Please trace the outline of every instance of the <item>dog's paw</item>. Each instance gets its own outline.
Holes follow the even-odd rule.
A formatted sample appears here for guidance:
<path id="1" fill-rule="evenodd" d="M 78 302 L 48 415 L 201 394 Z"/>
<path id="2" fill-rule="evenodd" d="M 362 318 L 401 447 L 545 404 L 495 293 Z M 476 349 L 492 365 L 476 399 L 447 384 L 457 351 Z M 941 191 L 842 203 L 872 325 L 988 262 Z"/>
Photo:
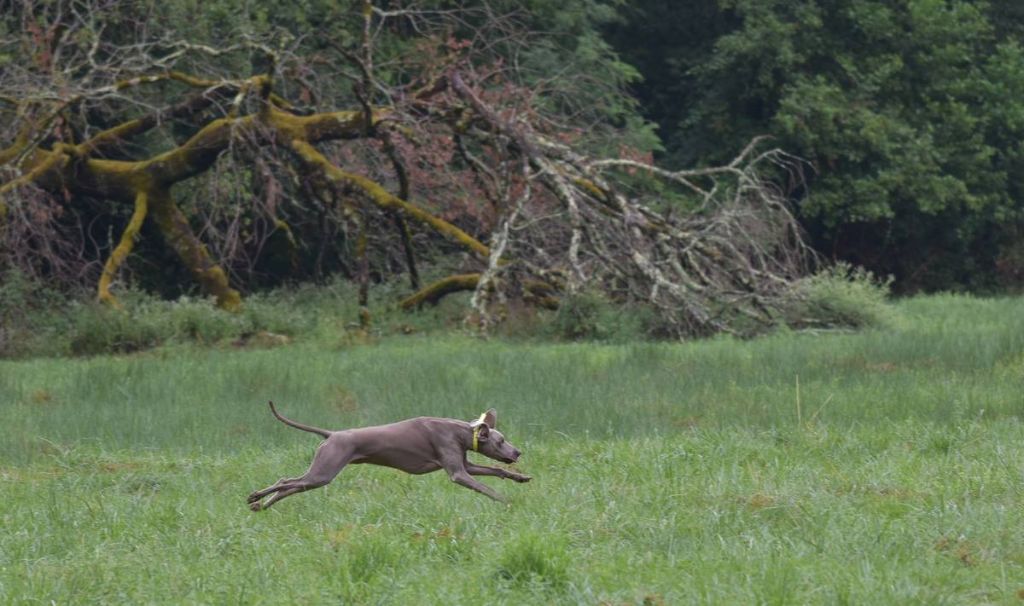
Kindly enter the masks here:
<path id="1" fill-rule="evenodd" d="M 258 501 L 250 502 L 249 507 L 252 511 L 257 512 L 262 510 L 262 504 L 261 502 L 257 500 Z"/>
<path id="2" fill-rule="evenodd" d="M 515 481 L 521 483 L 529 482 L 532 478 L 528 476 L 520 474 L 516 474 L 510 477 Z"/>

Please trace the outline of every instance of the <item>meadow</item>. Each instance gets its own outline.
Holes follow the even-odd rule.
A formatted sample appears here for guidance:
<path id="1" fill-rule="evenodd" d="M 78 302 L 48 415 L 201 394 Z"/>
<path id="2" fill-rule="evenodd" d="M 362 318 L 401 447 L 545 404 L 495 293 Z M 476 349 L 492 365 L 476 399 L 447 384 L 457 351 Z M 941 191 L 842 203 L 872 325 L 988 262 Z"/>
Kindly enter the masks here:
<path id="1" fill-rule="evenodd" d="M 788 331 L 746 342 L 727 338 L 681 343 L 551 343 L 434 335 L 391 336 L 367 343 L 342 338 L 304 341 L 270 349 L 182 345 L 117 356 L 0 360 L 0 603 L 675 604 L 1019 604 L 1024 593 L 1024 299 L 943 295 L 899 301 L 887 326 L 858 332 Z M 374 466 L 352 465 L 327 487 L 286 499 L 267 512 L 251 513 L 244 502 L 248 492 L 305 469 L 318 439 L 275 422 L 265 404 L 270 398 L 291 418 L 322 427 L 342 428 L 426 415 L 472 419 L 489 406 L 498 409 L 498 427 L 525 453 L 516 468 L 534 478 L 528 485 L 483 479 L 511 501 L 504 506 L 449 482 L 443 472 L 417 477 Z"/>

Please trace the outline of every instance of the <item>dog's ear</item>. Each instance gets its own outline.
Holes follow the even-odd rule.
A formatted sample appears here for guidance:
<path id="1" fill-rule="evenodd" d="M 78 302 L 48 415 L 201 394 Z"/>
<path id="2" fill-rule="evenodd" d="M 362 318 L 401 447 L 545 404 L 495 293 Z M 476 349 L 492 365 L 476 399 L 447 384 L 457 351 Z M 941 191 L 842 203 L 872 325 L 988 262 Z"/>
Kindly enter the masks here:
<path id="1" fill-rule="evenodd" d="M 494 408 L 490 408 L 483 416 L 483 421 L 486 426 L 492 429 L 496 428 L 496 411 Z"/>
<path id="2" fill-rule="evenodd" d="M 487 441 L 489 438 L 490 428 L 485 424 L 480 424 L 477 429 L 477 439 L 481 442 Z"/>

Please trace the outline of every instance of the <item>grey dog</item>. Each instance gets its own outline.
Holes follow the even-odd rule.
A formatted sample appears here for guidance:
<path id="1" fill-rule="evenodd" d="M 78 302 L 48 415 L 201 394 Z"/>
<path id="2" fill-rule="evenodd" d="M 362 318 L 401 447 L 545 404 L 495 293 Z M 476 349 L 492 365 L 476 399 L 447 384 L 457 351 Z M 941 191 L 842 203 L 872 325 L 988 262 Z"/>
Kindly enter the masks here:
<path id="1" fill-rule="evenodd" d="M 505 439 L 503 434 L 496 430 L 496 411 L 492 408 L 472 422 L 445 418 L 419 417 L 385 425 L 336 431 L 331 431 L 298 423 L 282 416 L 270 401 L 270 408 L 275 417 L 287 425 L 322 436 L 326 439 L 320 444 L 306 473 L 298 478 L 283 478 L 269 487 L 251 493 L 247 500 L 253 512 L 266 509 L 287 496 L 326 485 L 349 463 L 367 463 L 391 467 L 412 474 L 422 474 L 444 469 L 453 482 L 503 502 L 505 498 L 471 476 L 477 475 L 493 476 L 526 483 L 531 477 L 508 470 L 469 463 L 466 452 L 472 450 L 495 460 L 510 464 L 517 461 L 522 453 Z M 263 504 L 262 499 L 273 493 L 272 497 Z"/>

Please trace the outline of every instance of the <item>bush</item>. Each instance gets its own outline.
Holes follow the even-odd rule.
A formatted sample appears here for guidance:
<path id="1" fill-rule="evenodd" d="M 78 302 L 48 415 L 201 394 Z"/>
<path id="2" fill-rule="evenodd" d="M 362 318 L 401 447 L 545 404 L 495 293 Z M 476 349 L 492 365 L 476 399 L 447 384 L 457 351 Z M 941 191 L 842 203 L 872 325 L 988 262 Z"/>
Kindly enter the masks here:
<path id="1" fill-rule="evenodd" d="M 347 307 L 341 306 L 326 292 L 319 292 L 315 287 L 303 286 L 293 290 L 281 290 L 266 294 L 254 295 L 245 300 L 240 316 L 245 319 L 250 331 L 263 331 L 291 336 L 312 332 L 322 316 L 327 316 L 348 311 Z M 354 308 L 351 317 L 355 318 Z"/>
<path id="2" fill-rule="evenodd" d="M 94 355 L 106 353 L 127 353 L 152 348 L 167 340 L 173 333 L 169 325 L 160 323 L 151 315 L 130 313 L 116 310 L 96 302 L 72 304 L 69 309 L 70 333 L 69 349 L 72 355 Z"/>
<path id="3" fill-rule="evenodd" d="M 43 284 L 33 281 L 17 270 L 11 269 L 0 275 L 0 358 L 30 355 L 60 355 L 66 352 L 65 345 L 66 323 L 59 311 L 65 302 L 61 294 Z"/>
<path id="4" fill-rule="evenodd" d="M 786 311 L 786 324 L 795 328 L 864 328 L 887 326 L 894 320 L 894 311 L 888 300 L 892 278 L 879 279 L 870 271 L 842 262 L 801 280 L 796 285 L 793 305 Z"/>
<path id="5" fill-rule="evenodd" d="M 216 307 L 212 299 L 194 301 L 180 299 L 169 304 L 169 319 L 173 326 L 176 340 L 206 343 L 214 343 L 231 338 L 250 330 L 251 323 L 248 318 L 222 310 Z"/>
<path id="6" fill-rule="evenodd" d="M 231 344 L 250 346 L 270 346 L 286 343 L 298 336 L 337 337 L 357 318 L 355 287 L 340 280 L 323 285 L 301 285 L 248 296 L 240 312 L 232 313 L 218 308 L 212 298 L 182 297 L 172 302 L 136 289 L 122 289 L 117 295 L 123 309 L 117 310 L 96 302 L 93 293 L 59 293 L 27 278 L 14 270 L 0 276 L 0 358 L 37 356 L 88 355 L 134 352 L 172 343 Z M 405 314 L 391 314 L 385 321 L 408 322 Z"/>
<path id="7" fill-rule="evenodd" d="M 642 339 L 649 336 L 650 322 L 654 315 L 635 305 L 625 305 L 613 303 L 597 292 L 585 291 L 563 297 L 557 310 L 549 325 L 553 337 L 569 340 L 612 341 Z"/>
<path id="8" fill-rule="evenodd" d="M 269 297 L 253 297 L 245 302 L 242 312 L 232 313 L 218 308 L 212 298 L 197 298 L 183 297 L 174 301 L 164 301 L 138 291 L 122 294 L 123 310 L 115 310 L 97 303 L 77 303 L 70 306 L 68 313 L 71 326 L 70 352 L 74 355 L 92 355 L 104 353 L 126 353 L 154 347 L 166 343 L 189 343 L 214 344 L 232 340 L 245 339 L 256 334 L 273 334 L 290 336 L 311 331 L 308 313 L 287 296 L 272 302 Z"/>
<path id="9" fill-rule="evenodd" d="M 234 344 L 242 346 L 271 346 L 286 343 L 297 337 L 338 340 L 357 322 L 356 286 L 340 280 L 323 285 L 300 285 L 248 296 L 240 313 L 230 313 L 216 307 L 213 299 L 184 297 L 171 302 L 131 288 L 118 294 L 124 310 L 115 310 L 92 301 L 92 292 L 77 301 L 9 270 L 0 283 L 0 357 L 87 355 L 135 352 L 169 343 Z M 544 312 L 508 305 L 504 324 L 497 326 L 497 334 L 506 337 L 621 342 L 672 337 L 676 332 L 657 311 L 640 303 L 619 304 L 592 290 L 565 296 L 556 312 Z M 866 270 L 840 264 L 800 281 L 793 289 L 791 303 L 780 316 L 779 323 L 796 328 L 856 328 L 883 326 L 895 318 L 887 300 L 890 280 L 880 280 Z M 451 296 L 438 305 L 412 314 L 397 309 L 394 303 L 407 288 L 403 281 L 380 284 L 373 292 L 373 335 L 458 330 L 464 323 L 468 294 Z"/>

